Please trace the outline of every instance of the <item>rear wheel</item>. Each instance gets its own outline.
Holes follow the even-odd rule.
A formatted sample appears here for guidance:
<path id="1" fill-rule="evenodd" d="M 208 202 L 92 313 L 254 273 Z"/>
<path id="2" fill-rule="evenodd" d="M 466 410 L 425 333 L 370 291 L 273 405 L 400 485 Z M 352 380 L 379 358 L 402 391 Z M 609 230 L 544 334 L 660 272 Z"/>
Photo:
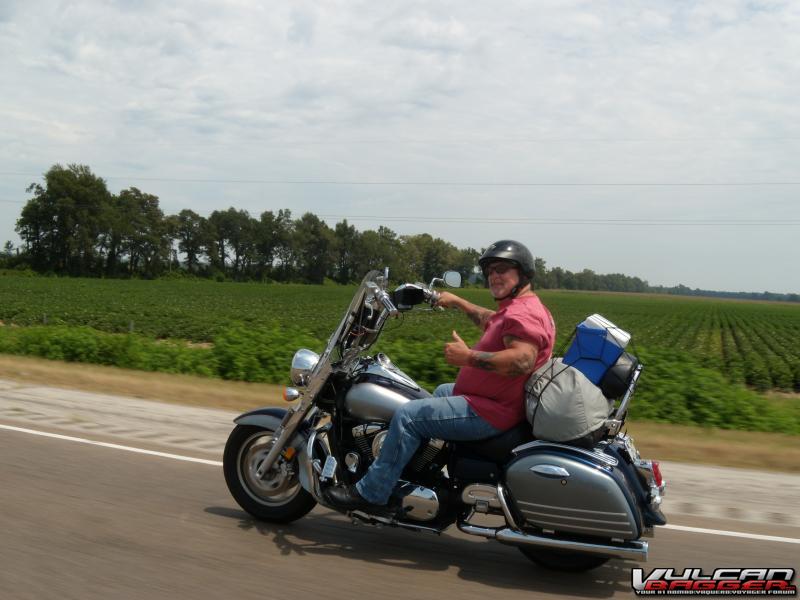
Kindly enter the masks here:
<path id="1" fill-rule="evenodd" d="M 519 547 L 519 549 L 525 556 L 538 565 L 553 570 L 568 572 L 581 572 L 590 570 L 601 566 L 609 560 L 609 557 L 591 554 L 561 551 L 528 547 Z"/>
<path id="2" fill-rule="evenodd" d="M 301 518 L 315 506 L 316 502 L 312 496 L 301 487 L 297 475 L 297 459 L 288 462 L 279 456 L 271 472 L 260 478 L 255 474 L 270 450 L 273 434 L 271 430 L 249 425 L 237 425 L 231 433 L 226 444 L 223 459 L 223 468 L 226 482 L 233 497 L 242 508 L 254 517 L 265 521 L 285 523 Z"/>

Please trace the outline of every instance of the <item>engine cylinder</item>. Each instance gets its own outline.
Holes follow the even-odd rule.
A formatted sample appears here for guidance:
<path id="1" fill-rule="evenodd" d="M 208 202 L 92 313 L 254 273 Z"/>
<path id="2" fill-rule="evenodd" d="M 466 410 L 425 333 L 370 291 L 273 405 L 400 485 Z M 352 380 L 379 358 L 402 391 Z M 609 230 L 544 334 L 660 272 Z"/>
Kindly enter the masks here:
<path id="1" fill-rule="evenodd" d="M 396 411 L 411 399 L 392 389 L 370 382 L 353 385 L 345 396 L 345 406 L 350 415 L 360 420 L 389 422 Z"/>

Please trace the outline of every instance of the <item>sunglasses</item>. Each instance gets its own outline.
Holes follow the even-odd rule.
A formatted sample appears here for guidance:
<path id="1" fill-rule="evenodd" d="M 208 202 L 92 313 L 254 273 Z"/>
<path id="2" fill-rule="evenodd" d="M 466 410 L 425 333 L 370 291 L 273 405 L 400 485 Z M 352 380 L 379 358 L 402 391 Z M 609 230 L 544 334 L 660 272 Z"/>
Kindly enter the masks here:
<path id="1" fill-rule="evenodd" d="M 503 262 L 492 264 L 487 266 L 485 272 L 485 276 L 487 277 L 495 273 L 503 275 L 511 270 L 516 268 L 514 264 Z"/>

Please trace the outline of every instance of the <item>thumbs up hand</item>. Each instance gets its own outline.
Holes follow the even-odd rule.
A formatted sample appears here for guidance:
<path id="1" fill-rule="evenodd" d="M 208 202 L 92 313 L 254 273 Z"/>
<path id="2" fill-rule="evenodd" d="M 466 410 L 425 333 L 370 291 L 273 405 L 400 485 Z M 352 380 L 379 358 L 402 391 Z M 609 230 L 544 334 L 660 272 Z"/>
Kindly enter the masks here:
<path id="1" fill-rule="evenodd" d="M 470 349 L 454 330 L 452 334 L 453 341 L 445 344 L 444 349 L 445 359 L 447 363 L 456 366 L 465 366 L 468 364 L 470 355 Z"/>

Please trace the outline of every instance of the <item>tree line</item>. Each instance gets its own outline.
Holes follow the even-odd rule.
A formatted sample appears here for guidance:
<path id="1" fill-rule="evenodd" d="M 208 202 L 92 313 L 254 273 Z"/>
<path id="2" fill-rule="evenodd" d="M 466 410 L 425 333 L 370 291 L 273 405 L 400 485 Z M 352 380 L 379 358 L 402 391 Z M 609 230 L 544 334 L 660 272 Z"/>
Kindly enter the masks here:
<path id="1" fill-rule="evenodd" d="M 94 174 L 88 166 L 71 164 L 66 167 L 54 165 L 44 174 L 44 182 L 31 184 L 26 191 L 33 196 L 25 204 L 15 226 L 23 244 L 17 250 L 7 241 L 2 257 L 6 267 L 29 268 L 39 273 L 88 277 L 132 277 L 149 278 L 186 274 L 223 280 L 296 282 L 320 284 L 327 278 L 343 284 L 358 281 L 368 270 L 389 266 L 397 279 L 427 280 L 451 267 L 468 275 L 480 255 L 474 248 L 460 249 L 442 239 L 423 234 L 403 237 L 386 227 L 360 232 L 345 219 L 332 228 L 310 211 L 295 219 L 289 209 L 263 211 L 258 217 L 232 207 L 203 216 L 188 208 L 169 216 L 159 207 L 159 198 L 132 186 L 112 195 L 104 180 Z"/>
<path id="2" fill-rule="evenodd" d="M 167 216 L 159 206 L 159 198 L 132 186 L 112 195 L 103 179 L 95 175 L 88 166 L 73 164 L 64 167 L 56 163 L 44 175 L 44 183 L 33 183 L 25 190 L 32 196 L 25 204 L 15 226 L 23 244 L 16 249 L 9 240 L 0 254 L 0 267 L 28 269 L 44 274 L 118 278 L 132 277 L 151 278 L 186 275 L 224 280 L 297 282 L 319 284 L 328 279 L 344 284 L 358 281 L 368 270 L 389 267 L 395 280 L 428 281 L 448 269 L 459 270 L 466 280 L 476 282 L 475 268 L 481 250 L 459 247 L 428 234 L 399 235 L 385 226 L 361 232 L 344 219 L 332 228 L 310 211 L 295 219 L 289 209 L 263 211 L 258 217 L 232 207 L 203 216 L 188 208 Z M 598 274 L 588 268 L 576 273 L 557 267 L 548 269 L 544 260 L 536 257 L 536 287 L 581 290 L 684 293 L 680 288 L 653 288 L 642 279 L 621 274 Z"/>

